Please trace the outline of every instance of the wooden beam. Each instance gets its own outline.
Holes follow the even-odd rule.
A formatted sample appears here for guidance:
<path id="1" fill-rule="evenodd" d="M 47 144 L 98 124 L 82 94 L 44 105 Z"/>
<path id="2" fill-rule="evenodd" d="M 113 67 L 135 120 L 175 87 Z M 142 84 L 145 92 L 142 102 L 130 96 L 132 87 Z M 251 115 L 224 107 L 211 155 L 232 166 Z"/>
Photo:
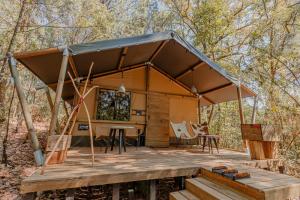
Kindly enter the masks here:
<path id="1" fill-rule="evenodd" d="M 66 101 L 63 101 L 63 104 L 66 116 L 67 116 L 68 119 L 70 114 L 69 112 L 66 104 Z"/>
<path id="2" fill-rule="evenodd" d="M 45 55 L 47 54 L 58 53 L 60 52 L 59 48 L 50 48 L 41 50 L 25 52 L 14 53 L 14 58 L 19 59 L 21 59 L 31 57 Z"/>
<path id="3" fill-rule="evenodd" d="M 156 196 L 156 180 L 150 180 L 150 184 L 149 195 L 149 200 L 156 200 L 157 199 Z"/>
<path id="4" fill-rule="evenodd" d="M 177 80 L 188 74 L 193 71 L 202 66 L 206 64 L 205 62 L 201 61 L 196 64 L 190 67 L 179 74 L 174 78 L 177 79 Z"/>
<path id="5" fill-rule="evenodd" d="M 145 69 L 145 83 L 146 99 L 146 123 L 147 125 L 148 117 L 148 108 L 149 98 L 149 94 L 150 78 L 150 67 L 148 64 L 147 67 Z"/>
<path id="6" fill-rule="evenodd" d="M 45 87 L 44 88 L 46 95 L 49 105 L 51 112 L 52 113 L 54 106 L 51 96 L 50 92 L 48 87 L 47 86 Z M 57 118 L 56 126 L 56 130 L 59 134 L 59 125 L 58 120 Z"/>
<path id="7" fill-rule="evenodd" d="M 159 72 L 164 75 L 168 78 L 173 81 L 177 84 L 184 88 L 189 92 L 196 97 L 196 95 L 192 92 L 190 88 L 181 82 L 177 80 L 170 75 L 169 74 L 158 67 L 154 65 L 152 65 L 150 66 Z"/>
<path id="8" fill-rule="evenodd" d="M 122 68 L 121 70 L 117 69 L 112 70 L 91 75 L 92 76 L 91 80 L 92 79 L 100 77 L 109 75 L 130 70 L 133 69 L 145 66 L 145 63 L 140 63 L 138 64 L 130 65 Z M 56 87 L 58 83 L 56 82 L 52 83 L 47 84 L 48 87 Z M 72 83 L 71 80 L 65 80 L 64 82 L 65 84 L 70 83 Z M 82 78 L 81 76 L 82 80 L 84 80 L 88 77 L 87 76 L 83 76 Z"/>
<path id="9" fill-rule="evenodd" d="M 198 123 L 201 124 L 201 101 L 199 97 L 198 100 Z"/>
<path id="10" fill-rule="evenodd" d="M 163 41 L 155 51 L 151 57 L 150 56 L 149 62 L 152 62 L 163 48 L 169 41 L 170 40 L 167 40 Z"/>
<path id="11" fill-rule="evenodd" d="M 127 47 L 123 48 L 123 49 L 121 53 L 118 65 L 118 70 L 122 70 L 121 69 L 124 63 L 125 57 L 127 55 L 128 47 Z"/>
<path id="12" fill-rule="evenodd" d="M 55 133 L 55 129 L 58 117 L 59 110 L 59 106 L 61 101 L 61 99 L 64 83 L 66 73 L 67 69 L 69 53 L 67 46 L 65 49 L 63 51 L 63 57 L 60 70 L 57 87 L 56 89 L 56 93 L 53 110 L 52 111 L 52 115 L 50 123 L 49 132 L 50 135 L 54 135 Z"/>
<path id="13" fill-rule="evenodd" d="M 119 200 L 120 194 L 120 184 L 113 184 L 113 185 L 112 200 Z"/>
<path id="14" fill-rule="evenodd" d="M 211 106 L 212 106 L 209 117 L 208 122 L 208 127 L 210 125 L 214 112 L 214 106 L 216 105 L 212 104 Z"/>
<path id="15" fill-rule="evenodd" d="M 214 104 L 216 103 L 207 97 L 203 95 L 201 95 L 201 98 L 205 99 L 207 101 L 212 104 Z"/>
<path id="16" fill-rule="evenodd" d="M 25 95 L 19 78 L 19 74 L 17 70 L 16 63 L 15 59 L 13 58 L 11 53 L 8 53 L 8 61 L 10 69 L 11 74 L 13 78 L 17 93 L 24 117 L 26 123 L 27 129 L 30 135 L 30 137 L 34 151 L 34 156 L 37 166 L 39 166 L 43 165 L 44 159 L 36 133 L 33 123 L 32 118 L 29 107 L 27 103 Z"/>
<path id="17" fill-rule="evenodd" d="M 255 124 L 256 118 L 256 114 L 257 100 L 257 96 L 254 97 L 254 102 L 252 114 L 251 121 L 252 124 Z"/>
<path id="18" fill-rule="evenodd" d="M 158 67 L 154 65 L 150 66 L 155 69 L 159 72 L 166 76 L 167 77 L 171 80 L 175 82 L 177 84 L 184 88 L 194 96 L 196 97 L 196 93 L 195 95 L 191 90 L 191 88 L 190 88 L 181 82 L 177 80 L 170 75 L 164 71 L 162 70 Z M 203 95 L 202 94 L 202 98 L 209 102 L 209 103 L 214 104 L 215 104 L 215 102 Z"/>
<path id="19" fill-rule="evenodd" d="M 222 85 L 205 91 L 204 91 L 198 94 L 200 95 L 204 95 L 211 92 L 222 89 L 224 89 L 233 85 L 233 83 L 229 83 Z"/>
<path id="20" fill-rule="evenodd" d="M 237 92 L 239 107 L 239 111 L 241 124 L 244 124 L 244 116 L 242 102 L 242 98 L 241 89 L 238 85 L 237 88 Z"/>
<path id="21" fill-rule="evenodd" d="M 126 71 L 137 68 L 145 66 L 145 63 L 138 63 L 140 64 L 136 64 L 123 67 L 119 70 L 120 69 L 116 69 L 105 72 L 98 73 L 93 75 L 90 76 L 92 76 L 91 80 L 92 79 L 100 77 L 109 75 L 117 73 Z M 86 77 L 83 78 L 83 79 L 84 80 Z"/>
<path id="22" fill-rule="evenodd" d="M 79 76 L 78 72 L 76 68 L 75 62 L 74 61 L 73 56 L 69 56 L 69 63 L 71 67 L 72 71 L 76 78 L 80 77 Z"/>
<path id="23" fill-rule="evenodd" d="M 51 110 L 51 112 L 52 112 L 54 105 L 51 97 L 50 92 L 48 87 L 46 87 L 44 88 L 46 95 L 47 99 L 49 104 L 49 106 Z"/>

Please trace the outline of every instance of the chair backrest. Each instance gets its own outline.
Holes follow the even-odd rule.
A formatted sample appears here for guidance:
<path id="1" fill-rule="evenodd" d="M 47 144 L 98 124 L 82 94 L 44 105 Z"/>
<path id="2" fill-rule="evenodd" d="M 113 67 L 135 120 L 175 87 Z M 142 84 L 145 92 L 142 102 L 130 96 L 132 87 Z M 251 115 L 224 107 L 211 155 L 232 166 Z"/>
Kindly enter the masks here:
<path id="1" fill-rule="evenodd" d="M 209 127 L 205 126 L 195 123 L 190 122 L 191 127 L 194 133 L 197 134 L 204 135 L 208 135 L 208 128 Z"/>
<path id="2" fill-rule="evenodd" d="M 188 131 L 186 126 L 186 122 L 184 121 L 180 123 L 174 123 L 170 121 L 171 126 L 176 137 L 179 138 L 182 136 L 184 136 L 190 138 L 191 136 Z"/>

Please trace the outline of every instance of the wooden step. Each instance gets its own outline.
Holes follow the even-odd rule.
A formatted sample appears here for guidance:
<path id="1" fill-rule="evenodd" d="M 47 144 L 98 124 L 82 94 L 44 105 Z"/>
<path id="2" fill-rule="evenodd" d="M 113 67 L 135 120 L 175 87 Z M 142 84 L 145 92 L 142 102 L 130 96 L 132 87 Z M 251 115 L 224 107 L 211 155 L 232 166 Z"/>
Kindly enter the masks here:
<path id="1" fill-rule="evenodd" d="M 170 193 L 170 198 L 168 199 L 173 200 L 202 200 L 200 199 L 190 192 L 186 190 L 182 190 L 180 191 Z"/>
<path id="2" fill-rule="evenodd" d="M 191 179 L 187 179 L 186 182 L 186 189 L 201 199 L 214 200 L 242 200 L 253 199 L 251 198 L 231 189 L 231 188 L 221 185 L 212 182 L 206 179 L 202 178 L 195 178 Z"/>
<path id="3" fill-rule="evenodd" d="M 197 197 L 193 194 L 187 190 L 183 190 L 179 191 L 179 192 L 188 199 L 191 200 L 201 200 L 201 199 Z"/>
<path id="4" fill-rule="evenodd" d="M 169 200 L 189 200 L 178 191 L 176 192 L 171 192 L 169 195 Z"/>

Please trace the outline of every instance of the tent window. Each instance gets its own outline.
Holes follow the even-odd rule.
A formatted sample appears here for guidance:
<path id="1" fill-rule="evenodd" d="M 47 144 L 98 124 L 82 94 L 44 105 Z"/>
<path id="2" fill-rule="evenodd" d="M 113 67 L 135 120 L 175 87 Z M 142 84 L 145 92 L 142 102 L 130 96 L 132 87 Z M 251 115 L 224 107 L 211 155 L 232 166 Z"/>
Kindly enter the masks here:
<path id="1" fill-rule="evenodd" d="M 112 90 L 99 89 L 97 92 L 96 117 L 97 120 L 104 120 L 125 121 L 129 121 L 130 119 L 130 112 L 131 96 L 130 92 L 122 93 Z"/>

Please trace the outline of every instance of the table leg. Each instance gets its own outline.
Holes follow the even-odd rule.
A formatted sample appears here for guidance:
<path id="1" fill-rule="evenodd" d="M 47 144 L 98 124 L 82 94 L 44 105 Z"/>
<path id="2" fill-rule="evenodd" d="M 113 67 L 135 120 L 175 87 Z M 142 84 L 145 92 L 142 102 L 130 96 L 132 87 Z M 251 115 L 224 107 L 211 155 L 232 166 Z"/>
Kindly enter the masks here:
<path id="1" fill-rule="evenodd" d="M 209 142 L 211 153 L 212 155 L 213 153 L 213 149 L 212 142 L 212 138 L 209 138 Z"/>
<path id="2" fill-rule="evenodd" d="M 108 147 L 110 144 L 112 139 L 113 129 L 110 129 L 108 140 L 108 144 L 106 143 L 105 153 L 107 153 Z"/>
<path id="3" fill-rule="evenodd" d="M 204 151 L 206 144 L 207 137 L 205 135 L 203 138 L 203 145 L 202 150 L 204 153 Z"/>
<path id="4" fill-rule="evenodd" d="M 138 129 L 138 135 L 136 143 L 136 150 L 139 145 L 140 147 L 140 129 Z"/>
<path id="5" fill-rule="evenodd" d="M 123 140 L 123 144 L 124 152 L 126 152 L 126 136 L 124 128 L 122 131 L 123 133 L 122 132 Z"/>
<path id="6" fill-rule="evenodd" d="M 216 138 L 213 138 L 214 143 L 218 153 L 219 155 L 219 152 L 217 140 Z"/>
<path id="7" fill-rule="evenodd" d="M 113 133 L 111 147 L 111 151 L 113 151 L 113 149 L 115 141 L 116 133 L 116 129 L 113 129 Z"/>
<path id="8" fill-rule="evenodd" d="M 121 129 L 118 130 L 119 136 L 119 154 L 123 153 L 122 152 L 122 144 L 123 140 L 122 142 L 122 136 L 123 134 Z"/>

